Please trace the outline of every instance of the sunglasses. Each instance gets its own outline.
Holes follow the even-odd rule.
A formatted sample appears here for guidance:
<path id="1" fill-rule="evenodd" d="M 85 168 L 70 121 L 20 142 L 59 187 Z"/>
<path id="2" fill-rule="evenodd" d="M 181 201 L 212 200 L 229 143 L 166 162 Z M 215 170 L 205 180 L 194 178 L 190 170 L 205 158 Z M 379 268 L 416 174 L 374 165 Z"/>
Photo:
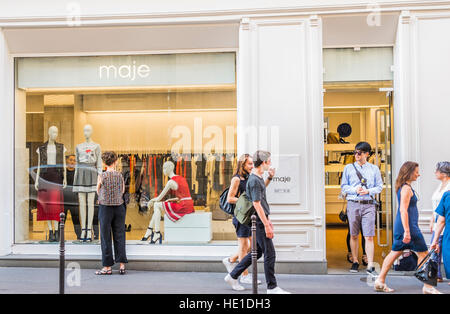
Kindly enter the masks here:
<path id="1" fill-rule="evenodd" d="M 364 151 L 355 150 L 354 153 L 354 155 L 358 155 L 359 156 L 365 153 Z"/>

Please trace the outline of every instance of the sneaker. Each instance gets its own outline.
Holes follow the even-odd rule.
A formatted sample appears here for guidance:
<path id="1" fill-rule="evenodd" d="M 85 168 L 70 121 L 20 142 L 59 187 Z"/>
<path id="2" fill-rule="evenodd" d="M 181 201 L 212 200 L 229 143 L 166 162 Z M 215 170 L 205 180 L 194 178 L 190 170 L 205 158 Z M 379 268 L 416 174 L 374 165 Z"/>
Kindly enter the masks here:
<path id="1" fill-rule="evenodd" d="M 239 278 L 240 283 L 245 284 L 251 284 L 253 283 L 252 278 L 253 277 L 249 274 L 245 276 L 243 275 L 241 275 L 240 280 Z M 261 283 L 261 281 L 259 280 L 257 280 L 257 284 L 260 285 Z"/>
<path id="2" fill-rule="evenodd" d="M 375 271 L 375 267 L 369 267 L 371 268 L 366 268 L 366 273 L 375 277 L 378 276 L 377 272 Z"/>
<path id="3" fill-rule="evenodd" d="M 226 282 L 231 286 L 233 290 L 237 291 L 241 291 L 245 290 L 245 288 L 239 284 L 238 280 L 234 279 L 229 275 L 231 274 L 226 274 L 228 275 L 224 278 L 225 282 Z"/>
<path id="4" fill-rule="evenodd" d="M 289 292 L 284 290 L 279 287 L 278 287 L 271 289 L 267 289 L 267 294 L 292 294 Z"/>
<path id="5" fill-rule="evenodd" d="M 358 272 L 359 264 L 360 263 L 354 262 L 351 267 L 350 272 L 355 273 L 357 273 Z"/>
<path id="6" fill-rule="evenodd" d="M 228 257 L 227 257 L 223 259 L 222 262 L 226 268 L 228 273 L 231 273 L 234 268 L 237 264 L 238 263 L 234 263 L 230 262 Z"/>
<path id="7" fill-rule="evenodd" d="M 432 287 L 428 288 L 424 286 L 422 290 L 423 292 L 423 294 L 442 294 L 442 292 L 438 291 L 436 288 Z"/>

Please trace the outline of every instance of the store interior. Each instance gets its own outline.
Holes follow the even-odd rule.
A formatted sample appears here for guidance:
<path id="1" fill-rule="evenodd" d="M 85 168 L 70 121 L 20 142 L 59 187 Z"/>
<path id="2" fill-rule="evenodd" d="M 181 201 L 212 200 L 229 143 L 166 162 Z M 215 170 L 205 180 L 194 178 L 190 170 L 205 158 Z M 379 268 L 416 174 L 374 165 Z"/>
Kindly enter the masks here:
<path id="1" fill-rule="evenodd" d="M 121 157 L 119 164 L 120 170 L 131 179 L 125 184 L 128 195 L 126 225 L 128 243 L 148 244 L 142 240 L 154 210 L 143 207 L 148 199 L 159 195 L 168 179 L 162 173 L 162 162 L 169 160 L 174 161 L 176 174 L 184 176 L 187 180 L 194 203 L 195 213 L 211 213 L 209 226 L 212 238 L 204 244 L 235 243 L 236 235 L 230 216 L 225 214 L 218 206 L 219 196 L 228 185 L 236 167 L 236 84 L 217 85 L 180 87 L 174 86 L 125 89 L 47 90 L 27 91 L 23 98 L 25 105 L 16 107 L 16 114 L 26 114 L 26 145 L 23 149 L 27 152 L 28 159 L 19 162 L 29 170 L 29 186 L 15 192 L 23 195 L 22 210 L 28 210 L 28 226 L 19 226 L 15 236 L 23 243 L 49 243 L 47 221 L 37 219 L 37 195 L 34 182 L 38 158 L 36 150 L 48 140 L 48 128 L 55 125 L 59 131 L 56 142 L 65 144 L 66 156 L 74 154 L 76 145 L 85 141 L 83 129 L 87 124 L 93 127 L 92 140 L 100 145 L 102 151 L 113 150 Z M 79 238 L 79 217 L 68 209 L 64 235 L 69 242 L 82 243 Z M 94 240 L 85 244 L 98 243 L 98 205 L 95 199 Z M 161 231 L 164 239 L 164 223 L 161 221 Z"/>
<path id="2" fill-rule="evenodd" d="M 347 224 L 340 220 L 339 213 L 345 208 L 346 203 L 340 196 L 340 186 L 342 173 L 345 165 L 354 162 L 353 152 L 356 144 L 361 141 L 369 142 L 373 150 L 368 162 L 379 165 L 384 183 L 383 191 L 378 198 L 381 200 L 383 212 L 392 210 L 390 191 L 391 173 L 390 169 L 391 161 L 390 154 L 393 135 L 392 118 L 392 81 L 369 81 L 367 82 L 350 82 L 328 83 L 324 84 L 324 136 L 325 176 L 327 257 L 329 272 L 347 270 L 351 265 L 347 260 L 348 251 L 346 242 L 348 230 Z M 384 255 L 388 253 L 389 247 L 385 245 L 387 241 L 386 226 L 386 213 L 379 213 L 379 227 L 375 239 L 375 261 L 381 265 Z M 360 241 L 359 250 L 360 263 L 363 254 Z"/>

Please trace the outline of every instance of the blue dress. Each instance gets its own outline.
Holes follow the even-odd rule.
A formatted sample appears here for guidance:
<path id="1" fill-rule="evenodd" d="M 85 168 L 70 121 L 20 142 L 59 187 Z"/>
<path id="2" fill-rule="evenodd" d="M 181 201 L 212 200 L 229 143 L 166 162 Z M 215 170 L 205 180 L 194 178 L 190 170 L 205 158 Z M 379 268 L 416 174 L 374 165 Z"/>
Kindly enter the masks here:
<path id="1" fill-rule="evenodd" d="M 450 279 L 450 229 L 448 225 L 445 229 L 443 236 L 442 245 L 441 251 L 442 250 L 443 261 L 446 275 L 447 279 Z M 450 222 L 450 191 L 444 192 L 444 194 L 438 206 L 435 211 L 438 214 L 446 218 L 445 219 L 446 225 Z"/>
<path id="2" fill-rule="evenodd" d="M 394 224 L 393 239 L 392 251 L 402 251 L 408 249 L 417 252 L 424 252 L 429 251 L 421 231 L 418 225 L 419 218 L 419 214 L 417 206 L 417 202 L 418 200 L 414 190 L 413 191 L 413 195 L 410 200 L 408 208 L 409 229 L 410 229 L 411 240 L 408 244 L 404 243 L 403 244 L 404 230 L 401 218 L 400 205 L 398 209 L 396 218 Z M 397 191 L 398 203 L 401 204 L 401 192 L 403 186 Z"/>

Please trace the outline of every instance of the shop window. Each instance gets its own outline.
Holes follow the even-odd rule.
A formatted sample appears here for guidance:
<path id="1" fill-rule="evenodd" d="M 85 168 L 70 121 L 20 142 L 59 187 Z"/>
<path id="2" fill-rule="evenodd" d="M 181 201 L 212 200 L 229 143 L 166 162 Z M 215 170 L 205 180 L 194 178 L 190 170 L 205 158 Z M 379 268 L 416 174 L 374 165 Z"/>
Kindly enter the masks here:
<path id="1" fill-rule="evenodd" d="M 219 208 L 219 195 L 229 185 L 236 168 L 236 108 L 235 53 L 204 53 L 139 56 L 16 58 L 15 159 L 15 243 L 51 243 L 55 237 L 59 212 L 66 212 L 66 239 L 75 244 L 99 244 L 98 214 L 98 197 L 94 189 L 98 174 L 106 169 L 100 158 L 101 152 L 114 151 L 119 155 L 118 169 L 125 178 L 126 227 L 128 243 L 146 245 L 151 240 L 142 241 L 156 209 L 147 207 L 148 201 L 160 195 L 170 179 L 163 172 L 164 162 L 172 161 L 175 175 L 185 178 L 194 210 L 176 222 L 169 219 L 167 212 L 159 221 L 164 245 L 189 243 L 208 244 L 236 240 L 236 235 L 230 217 Z M 173 197 L 168 193 L 164 199 Z"/>

